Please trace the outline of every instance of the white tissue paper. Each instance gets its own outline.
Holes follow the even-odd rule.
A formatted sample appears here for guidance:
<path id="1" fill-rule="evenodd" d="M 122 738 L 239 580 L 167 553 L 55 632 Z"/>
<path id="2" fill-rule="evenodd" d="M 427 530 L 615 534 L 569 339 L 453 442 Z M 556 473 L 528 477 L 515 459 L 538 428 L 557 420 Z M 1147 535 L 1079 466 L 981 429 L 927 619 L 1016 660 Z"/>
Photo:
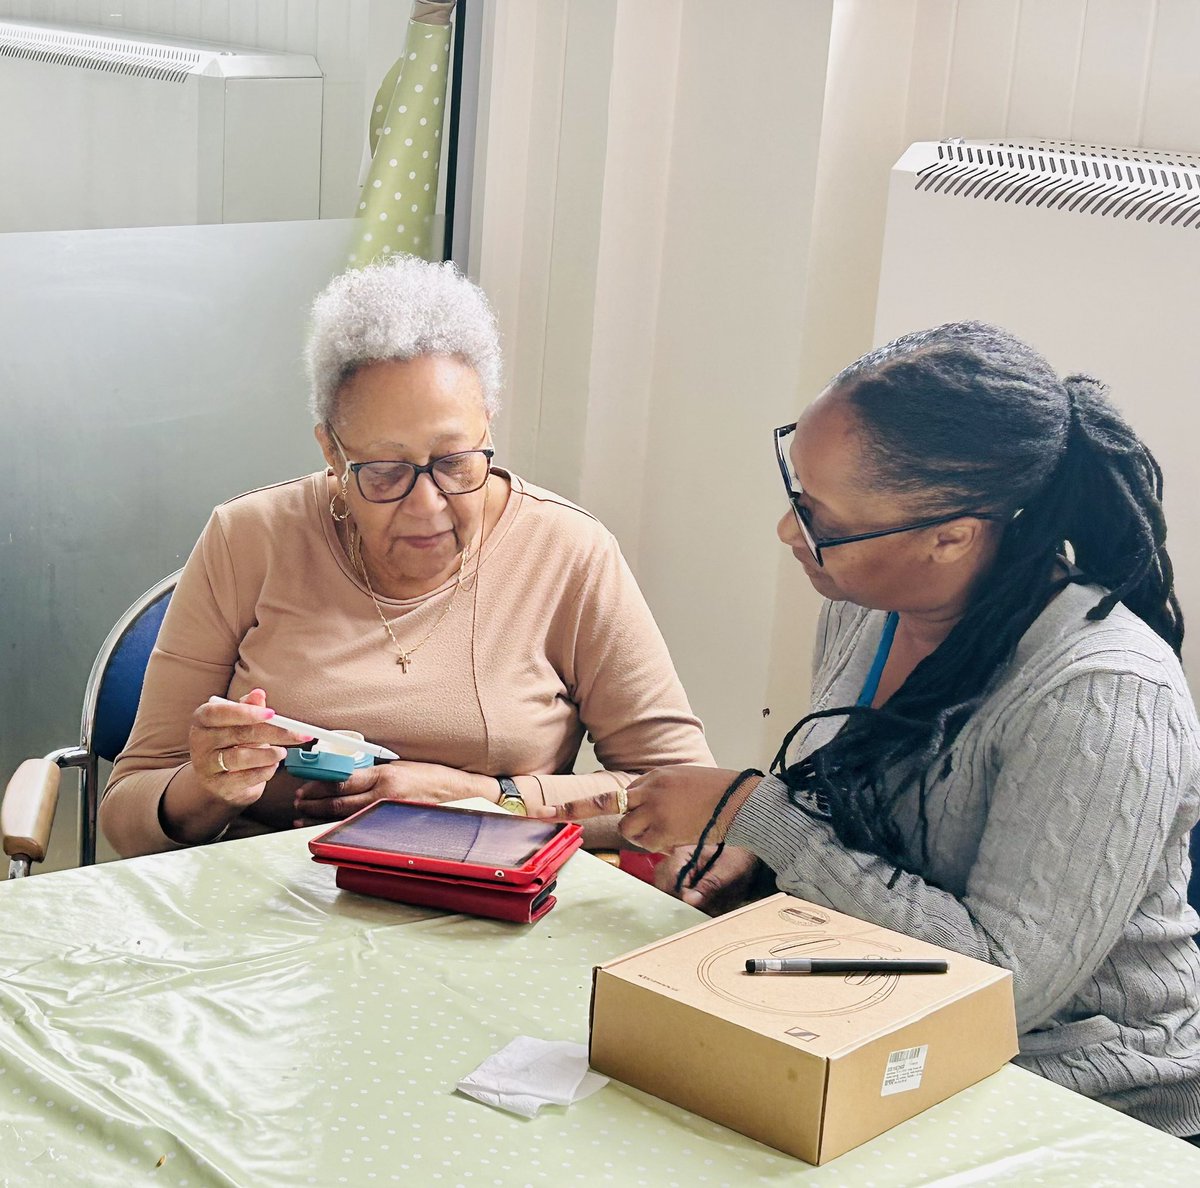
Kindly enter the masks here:
<path id="1" fill-rule="evenodd" d="M 546 1104 L 569 1105 L 588 1096 L 605 1085 L 609 1079 L 588 1069 L 587 1046 L 563 1041 L 548 1041 L 520 1035 L 456 1084 L 459 1091 L 489 1105 L 531 1118 Z"/>

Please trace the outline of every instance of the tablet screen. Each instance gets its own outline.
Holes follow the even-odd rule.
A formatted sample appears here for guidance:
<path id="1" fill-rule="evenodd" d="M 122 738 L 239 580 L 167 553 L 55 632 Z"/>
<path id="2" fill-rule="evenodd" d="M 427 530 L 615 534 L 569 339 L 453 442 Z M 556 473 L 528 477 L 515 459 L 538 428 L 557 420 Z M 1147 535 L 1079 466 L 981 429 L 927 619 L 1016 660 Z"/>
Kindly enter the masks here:
<path id="1" fill-rule="evenodd" d="M 321 843 L 425 857 L 445 861 L 508 868 L 520 868 L 563 827 L 561 823 L 536 821 L 509 815 L 387 801 L 380 801 L 359 817 L 321 836 Z"/>

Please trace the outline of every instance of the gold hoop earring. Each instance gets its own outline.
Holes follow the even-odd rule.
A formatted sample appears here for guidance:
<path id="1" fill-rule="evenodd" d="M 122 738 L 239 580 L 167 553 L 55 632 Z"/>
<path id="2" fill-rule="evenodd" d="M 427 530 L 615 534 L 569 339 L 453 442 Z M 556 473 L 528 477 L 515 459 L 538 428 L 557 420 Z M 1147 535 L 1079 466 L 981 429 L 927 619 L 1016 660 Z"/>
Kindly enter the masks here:
<path id="1" fill-rule="evenodd" d="M 348 519 L 350 514 L 347 497 L 348 483 L 348 476 L 345 472 L 342 477 L 340 491 L 331 498 L 329 508 L 331 516 L 335 522 L 341 523 Z M 336 501 L 340 494 L 344 511 L 340 515 L 336 509 Z"/>

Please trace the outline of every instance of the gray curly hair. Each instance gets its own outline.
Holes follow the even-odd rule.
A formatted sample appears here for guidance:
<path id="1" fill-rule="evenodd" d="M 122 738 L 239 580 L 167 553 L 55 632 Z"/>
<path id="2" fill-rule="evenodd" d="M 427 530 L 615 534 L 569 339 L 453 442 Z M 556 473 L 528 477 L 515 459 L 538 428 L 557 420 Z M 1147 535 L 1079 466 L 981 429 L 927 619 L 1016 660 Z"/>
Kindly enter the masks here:
<path id="1" fill-rule="evenodd" d="M 481 289 L 461 274 L 452 262 L 430 263 L 414 256 L 399 255 L 336 276 L 314 300 L 305 359 L 311 387 L 309 406 L 317 424 L 329 423 L 335 411 L 338 390 L 360 367 L 373 362 L 410 359 L 426 355 L 453 355 L 474 369 L 482 386 L 484 408 L 489 418 L 498 410 L 502 368 L 498 329 L 494 312 Z"/>

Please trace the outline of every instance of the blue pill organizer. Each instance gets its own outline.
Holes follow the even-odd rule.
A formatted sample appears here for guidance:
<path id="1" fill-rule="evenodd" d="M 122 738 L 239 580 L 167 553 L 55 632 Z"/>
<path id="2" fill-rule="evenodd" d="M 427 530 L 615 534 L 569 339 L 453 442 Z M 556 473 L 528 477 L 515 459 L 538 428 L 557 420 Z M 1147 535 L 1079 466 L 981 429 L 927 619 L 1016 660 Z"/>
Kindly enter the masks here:
<path id="1" fill-rule="evenodd" d="M 371 755 L 361 752 L 351 755 L 328 751 L 306 750 L 295 747 L 288 748 L 284 766 L 289 773 L 300 778 L 343 782 L 354 770 L 374 766 L 374 760 Z"/>

